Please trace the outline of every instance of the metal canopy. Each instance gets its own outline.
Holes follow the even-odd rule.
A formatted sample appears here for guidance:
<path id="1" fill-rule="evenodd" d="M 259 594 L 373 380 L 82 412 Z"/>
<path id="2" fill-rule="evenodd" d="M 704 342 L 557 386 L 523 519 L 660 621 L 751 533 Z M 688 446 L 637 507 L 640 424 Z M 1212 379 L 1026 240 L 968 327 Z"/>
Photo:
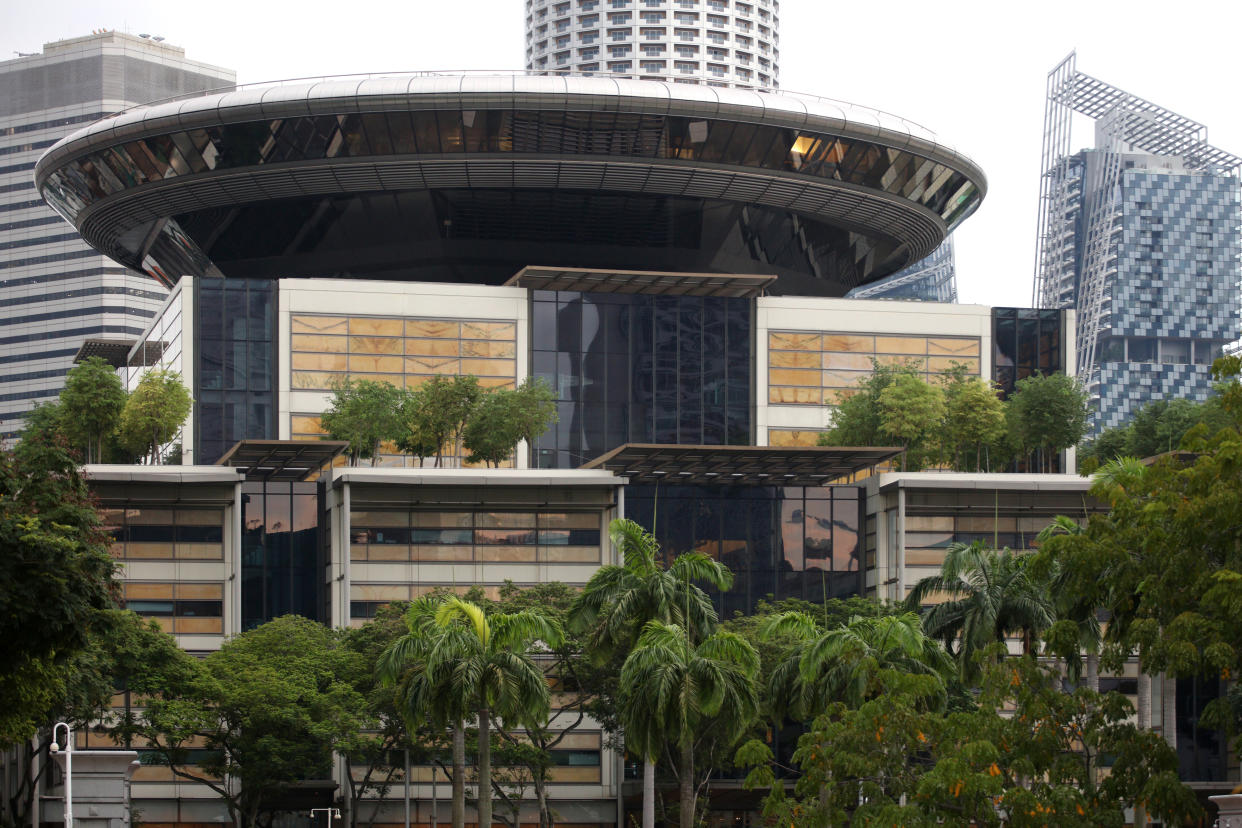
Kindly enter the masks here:
<path id="1" fill-rule="evenodd" d="M 583 465 L 584 469 L 597 468 L 609 470 L 636 484 L 668 483 L 694 485 L 805 486 L 823 486 L 901 455 L 902 449 L 891 447 L 777 447 L 625 444 Z"/>
<path id="2" fill-rule="evenodd" d="M 775 275 L 753 274 L 728 274 L 588 269 L 527 266 L 505 282 L 506 286 L 524 287 L 539 290 L 632 294 L 711 296 L 751 298 L 763 295 L 767 287 L 777 279 Z"/>
<path id="3" fill-rule="evenodd" d="M 136 341 L 130 340 L 86 339 L 79 348 L 73 359 L 74 364 L 79 364 L 92 357 L 99 357 L 113 367 L 118 368 L 126 366 L 129 353 Z"/>
<path id="4" fill-rule="evenodd" d="M 302 481 L 319 471 L 348 448 L 348 441 L 244 440 L 237 443 L 217 461 L 217 465 L 229 466 L 241 469 L 247 481 Z"/>

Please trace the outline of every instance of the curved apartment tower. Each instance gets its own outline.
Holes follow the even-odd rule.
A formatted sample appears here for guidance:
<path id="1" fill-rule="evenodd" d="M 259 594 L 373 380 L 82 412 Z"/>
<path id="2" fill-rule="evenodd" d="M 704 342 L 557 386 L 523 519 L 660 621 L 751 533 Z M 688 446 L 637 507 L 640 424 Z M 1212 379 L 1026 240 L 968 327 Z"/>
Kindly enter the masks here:
<path id="1" fill-rule="evenodd" d="M 779 2 L 773 0 L 527 0 L 526 5 L 526 69 L 539 72 L 608 73 L 643 79 L 655 79 L 726 87 L 776 89 L 779 85 Z"/>

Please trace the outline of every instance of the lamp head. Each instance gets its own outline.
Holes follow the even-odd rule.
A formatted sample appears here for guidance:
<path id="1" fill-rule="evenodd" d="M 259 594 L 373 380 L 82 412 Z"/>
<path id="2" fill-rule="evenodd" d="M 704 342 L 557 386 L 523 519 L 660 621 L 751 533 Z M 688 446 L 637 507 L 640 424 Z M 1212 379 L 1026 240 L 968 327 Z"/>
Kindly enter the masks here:
<path id="1" fill-rule="evenodd" d="M 59 752 L 60 748 L 58 743 L 55 741 L 53 741 L 50 746 L 50 752 L 54 754 Z"/>

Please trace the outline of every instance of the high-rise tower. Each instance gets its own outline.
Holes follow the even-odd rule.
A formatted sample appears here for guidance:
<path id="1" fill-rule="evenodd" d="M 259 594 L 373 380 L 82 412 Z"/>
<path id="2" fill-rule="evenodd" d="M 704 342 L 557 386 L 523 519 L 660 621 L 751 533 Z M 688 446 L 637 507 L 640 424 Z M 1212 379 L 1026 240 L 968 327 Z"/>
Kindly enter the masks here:
<path id="1" fill-rule="evenodd" d="M 1237 339 L 1239 331 L 1239 231 L 1242 224 L 1238 176 L 1242 158 L 1208 144 L 1206 126 L 1077 71 L 1073 53 L 1048 75 L 1034 300 L 1042 308 L 1077 308 L 1077 374 L 1087 382 L 1093 398 L 1092 426 L 1095 431 L 1123 424 L 1135 409 L 1150 400 L 1170 398 L 1205 399 L 1211 389 L 1210 365 L 1225 344 Z M 1070 128 L 1075 113 L 1095 119 L 1095 148 L 1072 152 Z"/>
<path id="2" fill-rule="evenodd" d="M 41 52 L 0 63 L 0 441 L 11 439 L 22 426 L 22 417 L 36 404 L 58 395 L 66 372 L 85 338 L 131 339 L 141 333 L 168 294 L 165 287 L 147 275 L 125 269 L 87 245 L 74 229 L 44 203 L 35 190 L 33 172 L 38 156 L 59 139 L 100 118 L 138 104 L 188 92 L 229 87 L 235 83 L 235 72 L 186 59 L 182 49 L 148 37 L 107 32 L 46 44 Z M 120 188 L 122 183 L 103 180 L 103 186 Z"/>
<path id="3" fill-rule="evenodd" d="M 607 73 L 631 77 L 744 88 L 775 89 L 779 84 L 779 0 L 526 0 L 526 61 L 528 70 L 571 73 Z"/>

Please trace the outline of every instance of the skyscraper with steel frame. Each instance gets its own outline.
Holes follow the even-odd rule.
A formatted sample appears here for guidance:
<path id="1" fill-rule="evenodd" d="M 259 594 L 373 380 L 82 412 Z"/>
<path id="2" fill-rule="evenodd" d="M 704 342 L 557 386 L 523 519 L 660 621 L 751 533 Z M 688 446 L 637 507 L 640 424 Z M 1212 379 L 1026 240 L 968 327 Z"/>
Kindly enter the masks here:
<path id="1" fill-rule="evenodd" d="M 1076 70 L 1076 54 L 1071 54 L 1048 75 L 1043 143 L 1040 204 L 1033 302 L 1043 308 L 1074 307 L 1077 312 L 1077 374 L 1088 384 L 1093 400 L 1092 430 L 1121 425 L 1146 401 L 1165 398 L 1205 399 L 1211 388 L 1210 363 L 1239 334 L 1239 170 L 1242 158 L 1208 144 L 1207 127 Z M 1095 120 L 1095 148 L 1072 152 L 1071 126 L 1075 113 Z"/>

